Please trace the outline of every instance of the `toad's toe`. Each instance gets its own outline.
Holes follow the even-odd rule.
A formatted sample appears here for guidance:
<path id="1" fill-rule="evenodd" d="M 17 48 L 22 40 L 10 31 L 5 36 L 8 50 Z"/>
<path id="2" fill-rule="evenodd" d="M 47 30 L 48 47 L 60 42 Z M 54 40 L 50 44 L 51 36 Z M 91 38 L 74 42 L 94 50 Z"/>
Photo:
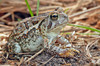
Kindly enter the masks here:
<path id="1" fill-rule="evenodd" d="M 67 50 L 60 53 L 58 54 L 62 57 L 73 57 L 81 52 L 73 48 L 71 48 Z"/>

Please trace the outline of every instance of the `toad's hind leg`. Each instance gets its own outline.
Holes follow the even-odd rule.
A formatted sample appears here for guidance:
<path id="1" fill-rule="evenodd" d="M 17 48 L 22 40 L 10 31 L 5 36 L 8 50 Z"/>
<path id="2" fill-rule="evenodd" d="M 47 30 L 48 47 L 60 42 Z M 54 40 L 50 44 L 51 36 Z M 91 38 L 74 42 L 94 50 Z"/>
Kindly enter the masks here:
<path id="1" fill-rule="evenodd" d="M 7 43 L 6 48 L 5 46 L 6 52 L 6 53 L 9 59 L 20 59 L 19 55 L 17 54 L 21 52 L 21 49 L 20 45 L 16 42 L 12 43 L 14 44 L 10 43 Z"/>
<path id="2" fill-rule="evenodd" d="M 10 43 L 7 44 L 9 54 L 10 53 L 16 53 L 14 54 L 19 53 L 21 52 L 21 48 L 19 44 L 16 42 L 12 43 L 14 44 Z"/>

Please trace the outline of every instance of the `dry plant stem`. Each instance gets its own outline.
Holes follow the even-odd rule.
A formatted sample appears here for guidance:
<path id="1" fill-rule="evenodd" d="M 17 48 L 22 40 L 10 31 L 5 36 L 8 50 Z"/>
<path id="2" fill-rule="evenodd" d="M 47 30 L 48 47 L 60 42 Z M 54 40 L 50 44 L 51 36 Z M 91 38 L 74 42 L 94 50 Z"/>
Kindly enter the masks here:
<path id="1" fill-rule="evenodd" d="M 18 53 L 18 55 L 26 54 L 24 55 L 31 54 L 29 53 Z"/>
<path id="2" fill-rule="evenodd" d="M 69 18 L 72 18 L 78 16 L 87 12 L 94 11 L 92 10 L 100 9 L 100 6 L 95 7 L 81 12 L 77 13 L 74 14 L 69 16 Z"/>
<path id="3" fill-rule="evenodd" d="M 3 27 L 9 29 L 13 29 L 13 27 L 1 24 L 0 23 L 0 27 Z"/>
<path id="4" fill-rule="evenodd" d="M 86 0 L 84 1 L 88 1 L 83 4 L 82 5 L 82 6 L 86 6 L 93 2 L 93 0 Z"/>
<path id="5" fill-rule="evenodd" d="M 11 13 L 8 13 L 6 14 L 1 17 L 0 18 L 3 19 L 11 15 Z"/>
<path id="6" fill-rule="evenodd" d="M 0 24 L 0 27 L 5 27 L 0 29 L 0 33 L 9 31 L 13 30 L 14 27 L 4 25 Z"/>
<path id="7" fill-rule="evenodd" d="M 43 49 L 45 48 L 42 49 L 34 55 L 33 56 L 32 55 L 30 59 L 29 57 L 29 59 L 25 61 L 26 63 L 37 56 L 38 55 L 45 50 Z"/>
<path id="8" fill-rule="evenodd" d="M 70 15 L 76 11 L 78 9 L 80 8 L 78 7 L 81 7 L 84 0 L 78 0 L 78 1 L 74 8 L 70 11 L 69 15 Z"/>
<path id="9" fill-rule="evenodd" d="M 5 32 L 12 31 L 14 29 L 0 29 L 0 33 Z"/>
<path id="10" fill-rule="evenodd" d="M 42 11 L 47 10 L 54 9 L 60 6 L 48 6 L 50 7 L 46 6 L 44 7 L 39 8 L 39 12 L 41 10 Z"/>
<path id="11" fill-rule="evenodd" d="M 19 16 L 14 14 L 14 16 L 18 19 L 22 20 L 23 19 Z"/>
<path id="12" fill-rule="evenodd" d="M 100 56 L 96 63 L 99 63 L 100 66 Z"/>
<path id="13" fill-rule="evenodd" d="M 52 11 L 58 7 L 62 7 L 60 6 L 44 6 L 46 7 L 42 7 L 38 10 L 40 11 L 39 14 L 45 13 L 51 11 Z M 72 7 L 67 7 L 65 8 L 64 6 L 63 10 L 70 9 L 74 8 L 74 6 L 70 6 Z M 36 11 L 35 8 L 34 11 Z"/>
<path id="14" fill-rule="evenodd" d="M 0 20 L 6 23 L 10 22 L 4 19 L 0 18 Z"/>
<path id="15" fill-rule="evenodd" d="M 22 64 L 24 60 L 23 56 L 20 60 L 20 63 L 19 61 L 18 66 L 21 66 L 21 62 Z"/>
<path id="16" fill-rule="evenodd" d="M 63 60 L 65 64 L 67 64 L 64 58 Z"/>
<path id="17" fill-rule="evenodd" d="M 15 21 L 14 16 L 14 12 L 10 13 L 12 14 L 12 22 L 14 22 Z"/>
<path id="18" fill-rule="evenodd" d="M 93 59 L 100 59 L 100 56 L 96 56 L 98 57 L 93 57 Z"/>
<path id="19" fill-rule="evenodd" d="M 51 1 L 45 0 L 47 1 L 40 0 L 40 4 L 46 5 L 47 4 L 53 5 L 62 6 L 63 4 L 59 2 L 55 1 L 57 2 Z M 36 1 L 38 0 L 34 0 Z"/>
<path id="20" fill-rule="evenodd" d="M 49 60 L 43 63 L 42 66 L 43 66 L 48 63 L 48 62 L 54 58 L 54 56 L 52 56 Z"/>
<path id="21" fill-rule="evenodd" d="M 14 8 L 13 6 L 9 6 L 11 7 L 0 8 L 0 13 L 10 12 L 7 10 L 10 10 Z"/>
<path id="22" fill-rule="evenodd" d="M 16 25 L 15 21 L 14 23 L 13 23 L 1 18 L 0 19 L 0 20 L 4 22 L 9 25 Z"/>
<path id="23" fill-rule="evenodd" d="M 95 40 L 91 42 L 86 46 L 86 52 L 87 50 L 86 55 L 91 58 L 92 56 L 90 53 L 89 49 L 95 44 L 99 41 L 97 40 Z"/>

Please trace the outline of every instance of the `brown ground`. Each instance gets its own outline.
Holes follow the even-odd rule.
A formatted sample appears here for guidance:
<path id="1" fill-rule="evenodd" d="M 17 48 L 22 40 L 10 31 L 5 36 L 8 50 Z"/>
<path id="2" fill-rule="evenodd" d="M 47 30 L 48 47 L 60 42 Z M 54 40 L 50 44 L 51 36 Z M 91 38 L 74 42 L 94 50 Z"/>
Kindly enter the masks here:
<path id="1" fill-rule="evenodd" d="M 54 56 L 50 54 L 45 51 L 44 51 L 39 54 L 34 58 L 32 58 L 35 55 L 32 55 L 31 60 L 29 62 L 27 58 L 23 58 L 23 56 L 19 61 L 17 60 L 10 60 L 4 57 L 3 53 L 2 48 L 7 42 L 7 39 L 12 30 L 13 30 L 14 26 L 18 20 L 21 20 L 25 18 L 30 16 L 28 9 L 24 1 L 25 0 L 0 0 L 0 51 L 0 66 L 2 65 L 9 66 L 44 66 L 100 66 L 100 32 L 96 32 L 89 30 L 81 28 L 69 26 L 64 27 L 62 31 L 61 32 L 62 36 L 63 36 L 69 39 L 73 46 L 80 51 L 80 54 L 75 54 L 77 55 L 73 57 L 63 58 L 56 56 Z M 58 7 L 63 7 L 63 8 L 65 11 L 68 7 L 69 9 L 66 13 L 69 15 L 70 21 L 69 23 L 71 24 L 82 25 L 98 29 L 100 30 L 100 0 L 40 0 L 40 5 L 39 14 L 40 14 L 53 10 Z M 36 1 L 38 0 L 28 0 L 29 3 L 31 7 L 34 14 L 35 16 L 36 14 Z M 69 35 L 69 38 L 68 35 L 65 33 L 72 33 L 73 31 L 77 32 L 73 35 Z M 76 14 L 77 16 L 74 15 Z M 26 62 L 27 60 L 27 64 Z"/>

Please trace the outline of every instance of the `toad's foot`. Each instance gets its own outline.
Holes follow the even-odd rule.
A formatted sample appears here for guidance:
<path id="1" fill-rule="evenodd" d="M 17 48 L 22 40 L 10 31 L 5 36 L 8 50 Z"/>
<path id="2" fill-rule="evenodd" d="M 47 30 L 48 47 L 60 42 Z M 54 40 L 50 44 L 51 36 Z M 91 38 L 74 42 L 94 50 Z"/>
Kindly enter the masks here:
<path id="1" fill-rule="evenodd" d="M 73 57 L 81 52 L 79 52 L 79 51 L 73 48 L 69 48 L 68 50 L 62 51 L 63 52 L 59 53 L 59 56 L 64 57 Z"/>

